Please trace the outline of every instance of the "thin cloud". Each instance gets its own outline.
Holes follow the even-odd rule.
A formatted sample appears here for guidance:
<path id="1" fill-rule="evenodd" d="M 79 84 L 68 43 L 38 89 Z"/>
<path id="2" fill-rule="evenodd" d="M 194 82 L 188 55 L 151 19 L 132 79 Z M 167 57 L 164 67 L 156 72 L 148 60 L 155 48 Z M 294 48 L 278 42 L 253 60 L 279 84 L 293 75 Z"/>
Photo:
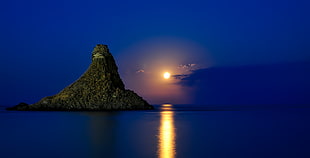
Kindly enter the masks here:
<path id="1" fill-rule="evenodd" d="M 188 77 L 189 75 L 182 74 L 179 74 L 171 76 L 176 79 L 181 80 L 184 78 Z"/>
<path id="2" fill-rule="evenodd" d="M 177 68 L 182 70 L 183 71 L 191 71 L 196 69 L 196 65 L 198 64 L 191 63 L 189 64 L 182 64 L 177 67 Z"/>
<path id="3" fill-rule="evenodd" d="M 136 71 L 137 75 L 139 73 L 144 73 L 146 71 L 143 69 L 138 70 Z"/>

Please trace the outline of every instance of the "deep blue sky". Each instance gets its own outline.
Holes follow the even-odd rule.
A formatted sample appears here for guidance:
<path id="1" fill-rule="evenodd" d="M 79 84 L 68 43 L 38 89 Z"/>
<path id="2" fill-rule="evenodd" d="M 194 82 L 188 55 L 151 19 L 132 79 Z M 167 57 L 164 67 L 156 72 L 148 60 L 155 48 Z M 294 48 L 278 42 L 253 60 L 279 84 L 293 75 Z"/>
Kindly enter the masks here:
<path id="1" fill-rule="evenodd" d="M 16 104 L 21 101 L 32 103 L 45 96 L 54 94 L 79 77 L 86 69 L 90 62 L 90 53 L 94 46 L 99 43 L 108 44 L 111 51 L 118 62 L 121 74 L 124 78 L 125 83 L 130 82 L 130 88 L 135 89 L 134 84 L 130 77 L 126 77 L 125 68 L 143 61 L 143 57 L 155 52 L 144 52 L 130 55 L 130 53 L 138 50 L 144 42 L 151 43 L 156 39 L 158 46 L 158 41 L 171 41 L 177 45 L 192 45 L 199 46 L 199 50 L 204 50 L 195 55 L 196 51 L 184 53 L 188 56 L 202 56 L 204 60 L 197 64 L 216 67 L 220 66 L 229 67 L 248 65 L 258 65 L 310 61 L 310 37 L 309 2 L 302 0 L 234 0 L 198 1 L 194 0 L 188 1 L 171 1 L 167 0 L 161 1 L 82 1 L 78 0 L 72 1 L 55 0 L 51 1 L 33 0 L 26 1 L 20 0 L 1 1 L 0 10 L 0 76 L 0 87 L 1 93 L 0 104 L 9 105 Z M 164 99 L 151 101 L 152 103 L 169 102 L 169 97 Z M 134 60 L 124 64 L 123 59 L 128 57 Z M 181 61 L 184 65 L 197 60 Z M 137 91 L 143 94 L 139 87 Z M 152 100 L 153 96 L 146 97 Z M 138 57 L 139 61 L 133 61 Z"/>

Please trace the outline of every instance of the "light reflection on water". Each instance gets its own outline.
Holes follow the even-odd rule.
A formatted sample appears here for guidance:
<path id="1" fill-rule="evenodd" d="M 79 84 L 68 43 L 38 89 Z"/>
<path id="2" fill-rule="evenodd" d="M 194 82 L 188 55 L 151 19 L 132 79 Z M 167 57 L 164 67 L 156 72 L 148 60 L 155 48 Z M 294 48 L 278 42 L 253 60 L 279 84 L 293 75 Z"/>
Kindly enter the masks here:
<path id="1" fill-rule="evenodd" d="M 208 111 L 204 108 L 200 109 L 195 105 L 186 106 L 166 104 L 159 107 L 153 111 L 103 112 L 54 112 L 10 111 L 0 110 L 0 145 L 1 157 L 19 158 L 23 157 L 44 158 L 66 157 L 89 158 L 141 158 L 156 157 L 160 158 L 189 157 L 248 158 L 272 158 L 276 157 L 287 158 L 309 158 L 310 126 L 310 108 L 306 107 L 253 109 L 237 107 L 231 110 L 218 110 Z"/>
<path id="2" fill-rule="evenodd" d="M 173 111 L 169 111 L 170 110 L 172 109 L 172 105 L 170 104 L 163 104 L 164 109 L 168 111 L 163 111 L 159 113 L 161 118 L 160 121 L 159 131 L 158 144 L 158 154 L 159 158 L 174 158 L 176 154 L 175 141 L 176 137 L 174 123 L 174 119 L 173 117 L 174 113 Z"/>

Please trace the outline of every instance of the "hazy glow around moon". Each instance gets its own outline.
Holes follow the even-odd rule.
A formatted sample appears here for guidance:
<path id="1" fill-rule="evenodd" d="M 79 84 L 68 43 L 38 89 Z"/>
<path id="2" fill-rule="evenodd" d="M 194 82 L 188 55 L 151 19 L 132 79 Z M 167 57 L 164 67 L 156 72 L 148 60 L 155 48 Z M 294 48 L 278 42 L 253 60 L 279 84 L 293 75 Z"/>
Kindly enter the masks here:
<path id="1" fill-rule="evenodd" d="M 169 79 L 171 75 L 169 72 L 165 72 L 163 75 L 163 76 L 165 79 Z"/>
<path id="2" fill-rule="evenodd" d="M 133 90 L 144 98 L 149 102 L 155 104 L 169 103 L 178 104 L 183 104 L 190 103 L 192 98 L 190 94 L 191 88 L 177 84 L 179 80 L 174 77 L 174 75 L 179 75 L 191 73 L 191 69 L 186 68 L 189 66 L 196 65 L 195 68 L 205 68 L 212 64 L 211 58 L 209 57 L 208 52 L 205 48 L 193 41 L 185 39 L 172 37 L 154 37 L 156 38 L 145 39 L 128 47 L 127 49 L 121 51 L 122 56 L 116 56 L 120 70 L 120 74 L 127 88 Z M 165 75 L 165 72 L 169 72 L 171 75 Z"/>

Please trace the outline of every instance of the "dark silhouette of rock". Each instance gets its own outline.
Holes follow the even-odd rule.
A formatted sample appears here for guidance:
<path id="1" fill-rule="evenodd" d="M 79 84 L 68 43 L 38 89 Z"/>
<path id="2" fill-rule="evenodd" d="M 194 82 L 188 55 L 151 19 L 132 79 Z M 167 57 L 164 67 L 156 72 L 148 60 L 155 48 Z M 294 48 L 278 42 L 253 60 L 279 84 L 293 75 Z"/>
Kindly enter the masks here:
<path id="1" fill-rule="evenodd" d="M 7 108 L 7 110 L 11 110 L 24 109 L 26 110 L 27 109 L 29 104 L 22 102 L 17 105 L 16 106 Z"/>
<path id="2" fill-rule="evenodd" d="M 98 44 L 94 49 L 92 53 L 92 62 L 87 71 L 76 81 L 62 90 L 62 91 L 57 94 L 53 96 L 49 96 L 42 99 L 38 102 L 32 105 L 28 105 L 20 104 L 14 107 L 7 109 L 10 110 L 33 110 L 56 111 L 67 111 L 112 110 L 140 110 L 153 109 L 153 106 L 149 105 L 146 101 L 131 90 L 126 90 L 124 85 L 118 73 L 118 69 L 114 59 L 107 46 L 108 45 L 104 45 Z"/>

